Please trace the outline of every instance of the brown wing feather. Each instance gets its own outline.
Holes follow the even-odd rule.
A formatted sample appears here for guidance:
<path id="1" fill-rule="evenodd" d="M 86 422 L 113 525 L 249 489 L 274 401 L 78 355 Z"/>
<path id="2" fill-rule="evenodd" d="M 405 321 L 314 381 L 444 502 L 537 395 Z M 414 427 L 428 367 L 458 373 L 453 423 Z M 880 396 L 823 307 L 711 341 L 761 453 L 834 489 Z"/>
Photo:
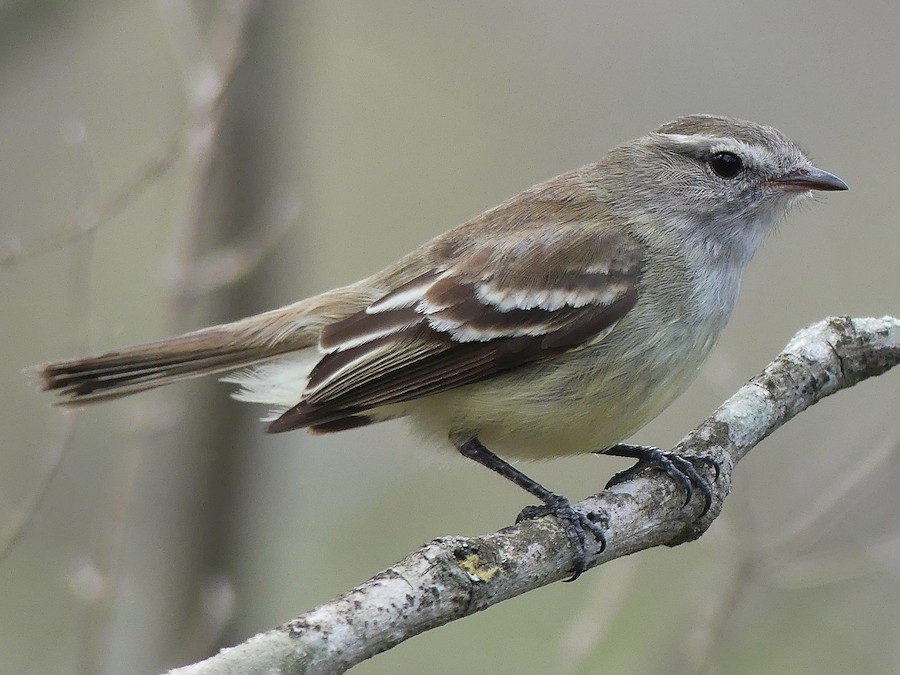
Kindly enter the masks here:
<path id="1" fill-rule="evenodd" d="M 534 361 L 545 359 L 573 348 L 610 327 L 630 309 L 636 299 L 636 292 L 632 289 L 601 312 L 590 313 L 586 310 L 566 328 L 547 336 L 525 336 L 510 338 L 496 338 L 486 342 L 449 343 L 444 349 L 433 349 L 426 357 L 390 370 L 380 377 L 370 378 L 334 397 L 323 398 L 319 396 L 307 398 L 270 424 L 268 431 L 274 433 L 307 426 L 324 432 L 333 423 L 377 407 L 404 402 L 476 382 Z M 445 335 L 429 330 L 429 335 L 420 338 L 438 343 L 447 339 Z M 319 364 L 326 368 L 330 366 L 327 355 Z"/>
<path id="2" fill-rule="evenodd" d="M 304 400 L 269 425 L 270 433 L 304 427 L 325 432 L 342 427 L 345 421 L 373 408 L 403 402 L 480 381 L 525 364 L 548 358 L 579 346 L 609 330 L 637 301 L 637 284 L 643 259 L 643 245 L 623 233 L 597 229 L 583 222 L 571 222 L 548 229 L 542 223 L 519 230 L 511 237 L 496 237 L 411 280 L 372 304 L 368 309 L 324 328 L 319 345 L 327 352 L 311 372 Z"/>

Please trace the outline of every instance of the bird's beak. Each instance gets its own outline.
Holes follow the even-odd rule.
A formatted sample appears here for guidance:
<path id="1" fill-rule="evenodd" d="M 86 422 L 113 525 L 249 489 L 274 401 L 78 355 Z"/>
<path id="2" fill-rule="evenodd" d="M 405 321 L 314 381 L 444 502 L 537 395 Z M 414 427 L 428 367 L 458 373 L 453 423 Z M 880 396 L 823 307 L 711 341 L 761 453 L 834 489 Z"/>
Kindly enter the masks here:
<path id="1" fill-rule="evenodd" d="M 838 177 L 828 172 L 812 166 L 807 166 L 769 180 L 769 182 L 789 190 L 802 191 L 816 190 L 829 191 L 848 190 L 847 184 Z"/>

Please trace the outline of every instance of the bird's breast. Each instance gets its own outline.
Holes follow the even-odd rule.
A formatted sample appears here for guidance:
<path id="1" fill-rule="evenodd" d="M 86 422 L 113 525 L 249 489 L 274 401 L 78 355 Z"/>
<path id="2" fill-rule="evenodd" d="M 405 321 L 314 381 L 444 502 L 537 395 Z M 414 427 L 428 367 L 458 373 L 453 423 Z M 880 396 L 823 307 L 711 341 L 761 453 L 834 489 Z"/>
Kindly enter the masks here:
<path id="1" fill-rule="evenodd" d="M 491 450 L 503 456 L 542 459 L 601 450 L 630 436 L 665 409 L 690 383 L 715 342 L 718 332 L 676 321 L 662 327 L 631 325 L 624 321 L 602 341 L 511 372 L 495 378 L 413 402 L 407 411 L 414 425 L 431 436 L 475 435 Z"/>

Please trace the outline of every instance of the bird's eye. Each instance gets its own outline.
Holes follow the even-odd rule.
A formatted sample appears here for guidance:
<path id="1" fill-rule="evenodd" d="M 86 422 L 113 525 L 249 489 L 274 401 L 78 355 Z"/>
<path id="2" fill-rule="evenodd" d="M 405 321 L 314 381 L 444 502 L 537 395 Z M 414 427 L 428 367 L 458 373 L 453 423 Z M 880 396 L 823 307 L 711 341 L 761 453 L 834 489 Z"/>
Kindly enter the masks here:
<path id="1" fill-rule="evenodd" d="M 728 179 L 732 178 L 742 171 L 743 167 L 743 162 L 739 156 L 731 152 L 717 152 L 710 157 L 709 162 L 710 167 L 718 176 Z"/>

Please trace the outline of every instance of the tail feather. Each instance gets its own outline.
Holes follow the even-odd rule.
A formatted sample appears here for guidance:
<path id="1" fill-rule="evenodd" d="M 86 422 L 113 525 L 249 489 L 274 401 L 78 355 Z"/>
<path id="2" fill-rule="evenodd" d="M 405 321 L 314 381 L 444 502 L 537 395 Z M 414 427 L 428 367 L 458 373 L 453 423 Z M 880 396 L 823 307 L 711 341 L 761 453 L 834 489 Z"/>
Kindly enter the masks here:
<path id="1" fill-rule="evenodd" d="M 229 371 L 267 359 L 284 352 L 265 348 L 235 348 L 230 350 L 197 347 L 189 337 L 185 336 L 90 357 L 54 362 L 35 367 L 31 372 L 37 375 L 41 389 L 55 391 L 62 397 L 57 404 L 72 406 L 109 400 L 190 378 Z M 161 356 L 161 351 L 180 350 L 180 353 Z"/>
<path id="2" fill-rule="evenodd" d="M 235 322 L 207 328 L 176 337 L 129 347 L 97 355 L 58 361 L 36 366 L 26 371 L 36 379 L 41 389 L 56 392 L 61 396 L 56 405 L 76 406 L 109 400 L 183 380 L 210 374 L 228 372 L 282 355 L 311 347 L 317 344 L 322 325 L 333 319 L 333 304 L 329 301 L 338 291 Z M 342 292 L 347 301 L 343 313 L 354 310 L 353 293 L 348 289 Z"/>
<path id="3" fill-rule="evenodd" d="M 102 354 L 47 363 L 27 370 L 38 382 L 41 389 L 56 392 L 61 396 L 56 405 L 76 406 L 109 400 L 190 378 L 231 371 L 316 346 L 323 327 L 363 309 L 381 294 L 375 282 L 364 280 L 355 284 L 324 293 L 278 309 L 237 321 L 154 342 L 124 348 Z"/>

